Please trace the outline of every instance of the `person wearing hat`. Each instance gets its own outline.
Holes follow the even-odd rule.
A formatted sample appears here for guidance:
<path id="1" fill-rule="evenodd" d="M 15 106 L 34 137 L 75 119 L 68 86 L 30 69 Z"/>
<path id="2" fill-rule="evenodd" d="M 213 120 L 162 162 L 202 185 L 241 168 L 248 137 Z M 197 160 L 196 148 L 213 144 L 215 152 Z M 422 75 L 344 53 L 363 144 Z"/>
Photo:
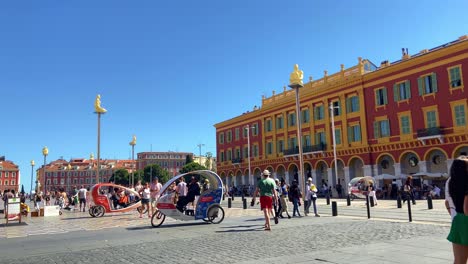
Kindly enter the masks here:
<path id="1" fill-rule="evenodd" d="M 209 180 L 207 179 L 205 179 L 203 184 L 202 189 L 203 192 L 209 190 L 210 186 L 209 184 Z"/>
<path id="2" fill-rule="evenodd" d="M 259 179 L 256 190 L 252 199 L 251 205 L 255 204 L 255 199 L 258 194 L 260 194 L 260 202 L 261 208 L 264 213 L 265 221 L 265 231 L 271 231 L 270 218 L 270 212 L 273 208 L 273 201 L 277 201 L 277 195 L 275 189 L 275 184 L 274 180 L 269 177 L 270 173 L 267 169 L 262 172 L 263 177 L 260 181 Z M 278 222 L 278 218 L 274 215 L 275 224 L 279 223 Z"/>
<path id="3" fill-rule="evenodd" d="M 316 217 L 320 217 L 320 216 L 317 212 L 316 201 L 317 197 L 317 193 L 318 189 L 317 188 L 313 183 L 313 181 L 311 177 L 309 177 L 307 181 L 306 188 L 306 202 L 304 210 L 304 214 L 307 216 L 309 213 L 309 209 L 311 204 L 313 204 L 314 212 L 314 213 Z"/>

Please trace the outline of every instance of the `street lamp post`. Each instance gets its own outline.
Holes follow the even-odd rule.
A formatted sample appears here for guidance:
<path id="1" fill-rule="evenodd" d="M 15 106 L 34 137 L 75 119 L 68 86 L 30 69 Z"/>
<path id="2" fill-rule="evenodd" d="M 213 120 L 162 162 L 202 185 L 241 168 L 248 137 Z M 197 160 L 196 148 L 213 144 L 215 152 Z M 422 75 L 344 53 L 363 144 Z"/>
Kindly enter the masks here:
<path id="1" fill-rule="evenodd" d="M 131 142 L 129 143 L 132 147 L 132 167 L 134 164 L 134 148 L 136 144 L 136 137 L 137 136 L 133 135 L 133 138 Z M 128 184 L 132 187 L 134 186 L 134 168 L 132 168 L 131 181 L 132 182 Z M 130 182 L 130 179 L 129 181 Z"/>
<path id="2" fill-rule="evenodd" d="M 301 126 L 300 109 L 299 92 L 299 88 L 303 87 L 303 73 L 295 63 L 294 70 L 290 75 L 290 82 L 289 87 L 295 90 L 296 112 L 297 135 L 299 148 L 299 173 L 298 171 L 299 179 L 299 183 L 302 193 L 305 194 L 305 181 L 303 169 L 304 168 L 303 161 L 302 135 Z"/>
<path id="3" fill-rule="evenodd" d="M 47 189 L 46 171 L 46 158 L 48 154 L 48 149 L 45 145 L 43 149 L 42 148 L 42 153 L 44 157 L 44 164 L 43 171 L 44 187 L 44 194 L 46 193 Z"/>
<path id="4" fill-rule="evenodd" d="M 205 146 L 205 144 L 200 144 L 196 145 L 199 147 L 199 160 L 201 166 L 202 164 L 201 148 L 203 146 Z"/>
<path id="5" fill-rule="evenodd" d="M 30 194 L 30 200 L 31 198 L 32 190 L 33 178 L 33 174 L 35 163 L 34 159 L 33 161 L 32 159 L 30 163 L 31 165 L 31 182 L 29 196 Z"/>
<path id="6" fill-rule="evenodd" d="M 339 107 L 338 106 L 334 107 L 332 102 L 330 102 L 330 106 L 329 106 L 331 113 L 332 132 L 333 144 L 334 163 L 335 165 L 335 177 L 336 179 L 335 186 L 338 182 L 338 172 L 337 163 L 336 144 L 336 134 L 335 130 L 334 113 L 334 109 L 339 109 Z"/>
<path id="7" fill-rule="evenodd" d="M 94 105 L 95 109 L 95 113 L 98 115 L 97 134 L 97 168 L 96 183 L 100 183 L 100 123 L 101 115 L 106 113 L 108 111 L 107 110 L 101 107 L 101 104 L 100 95 L 98 94 L 95 100 L 95 104 Z"/>

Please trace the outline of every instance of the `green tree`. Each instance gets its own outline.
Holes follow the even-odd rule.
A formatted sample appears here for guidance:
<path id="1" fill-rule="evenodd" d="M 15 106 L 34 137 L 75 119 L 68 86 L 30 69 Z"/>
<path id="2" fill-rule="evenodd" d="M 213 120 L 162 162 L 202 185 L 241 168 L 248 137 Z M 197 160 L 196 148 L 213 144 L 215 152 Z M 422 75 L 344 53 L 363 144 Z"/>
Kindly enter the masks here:
<path id="1" fill-rule="evenodd" d="M 185 165 L 184 165 L 180 171 L 180 173 L 187 173 L 192 171 L 201 170 L 207 170 L 207 168 L 195 162 L 192 162 Z"/>
<path id="2" fill-rule="evenodd" d="M 206 152 L 206 156 L 205 167 L 209 169 L 211 168 L 211 163 L 212 153 L 210 152 Z"/>
<path id="3" fill-rule="evenodd" d="M 117 169 L 113 174 L 113 175 L 110 180 L 113 180 L 115 184 L 123 185 L 127 185 L 129 182 L 129 174 L 127 170 L 125 169 Z"/>
<path id="4" fill-rule="evenodd" d="M 153 164 L 145 167 L 143 171 L 143 175 L 142 180 L 144 182 L 148 182 L 150 183 L 152 178 L 157 177 L 159 178 L 159 183 L 160 181 L 162 185 L 163 184 L 168 181 L 170 177 L 168 171 L 163 169 L 157 164 Z"/>
<path id="5" fill-rule="evenodd" d="M 185 164 L 188 164 L 193 162 L 193 158 L 192 155 L 186 155 L 186 160 Z"/>

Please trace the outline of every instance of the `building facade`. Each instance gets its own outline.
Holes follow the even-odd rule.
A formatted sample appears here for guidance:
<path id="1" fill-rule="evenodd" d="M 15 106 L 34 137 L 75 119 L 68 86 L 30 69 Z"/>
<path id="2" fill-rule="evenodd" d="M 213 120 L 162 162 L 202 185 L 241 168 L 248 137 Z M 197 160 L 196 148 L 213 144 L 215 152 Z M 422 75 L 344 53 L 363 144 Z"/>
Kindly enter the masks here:
<path id="1" fill-rule="evenodd" d="M 410 175 L 437 178 L 446 176 L 454 158 L 468 152 L 467 105 L 468 91 L 463 88 L 468 78 L 468 36 L 463 36 L 455 41 L 412 55 L 403 50 L 401 60 L 391 63 L 384 61 L 378 68 L 368 60 L 359 58 L 357 65 L 346 69 L 342 64 L 340 72 L 330 75 L 325 70 L 323 78 L 317 80 L 309 79 L 299 91 L 301 132 L 304 163 L 304 175 L 299 170 L 295 100 L 294 90 L 285 89 L 280 93 L 273 92 L 271 97 L 263 97 L 261 107 L 215 125 L 217 138 L 217 172 L 228 185 L 255 185 L 263 170 L 270 170 L 275 178 L 284 178 L 288 183 L 302 175 L 313 178 L 318 185 L 325 180 L 330 187 L 339 183 L 345 186 L 352 178 L 366 175 L 379 176 L 387 175 L 400 176 Z M 249 177 L 248 158 L 250 162 L 251 175 Z M 332 131 L 332 113 L 334 121 L 334 131 Z M 336 158 L 333 150 L 336 146 Z M 336 141 L 334 145 L 333 134 Z"/>
<path id="2" fill-rule="evenodd" d="M 201 155 L 203 156 L 194 156 L 193 158 L 194 162 L 206 167 L 208 169 L 214 171 L 216 171 L 216 158 L 214 157 L 209 157 L 205 156 Z"/>
<path id="3" fill-rule="evenodd" d="M 6 190 L 15 190 L 15 192 L 21 191 L 19 189 L 19 187 L 20 171 L 18 165 L 15 164 L 11 161 L 5 160 L 5 156 L 1 156 L 3 157 L 0 157 L 0 189 L 2 192 Z"/>
<path id="4" fill-rule="evenodd" d="M 172 177 L 178 175 L 179 172 L 186 163 L 186 157 L 189 156 L 193 158 L 193 153 L 185 152 L 141 152 L 137 154 L 136 166 L 137 170 L 143 170 L 146 166 L 154 164 L 158 165 L 162 168 L 168 171 Z"/>
<path id="5" fill-rule="evenodd" d="M 39 181 L 41 186 L 41 190 L 54 191 L 62 188 L 68 192 L 72 190 L 75 186 L 79 188 L 82 184 L 86 188 L 90 188 L 96 183 L 97 167 L 97 160 L 93 159 L 75 158 L 69 161 L 62 159 L 55 160 L 45 165 L 45 175 L 43 164 L 36 172 L 36 176 Z M 131 173 L 135 168 L 135 161 L 129 160 L 124 160 L 106 159 L 100 161 L 100 168 L 99 172 L 100 176 L 100 182 L 108 182 L 116 170 L 121 169 L 126 169 Z"/>

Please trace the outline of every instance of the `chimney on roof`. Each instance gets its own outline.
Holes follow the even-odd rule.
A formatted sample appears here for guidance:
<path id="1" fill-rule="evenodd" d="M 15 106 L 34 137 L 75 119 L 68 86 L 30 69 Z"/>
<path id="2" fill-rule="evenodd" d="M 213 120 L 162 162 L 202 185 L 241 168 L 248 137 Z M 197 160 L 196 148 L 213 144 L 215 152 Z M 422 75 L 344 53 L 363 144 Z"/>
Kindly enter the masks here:
<path id="1" fill-rule="evenodd" d="M 0 161 L 5 161 L 5 156 L 0 156 Z"/>
<path id="2" fill-rule="evenodd" d="M 405 60 L 410 58 L 410 56 L 408 52 L 408 48 L 404 49 L 406 48 L 402 48 L 402 60 Z"/>

